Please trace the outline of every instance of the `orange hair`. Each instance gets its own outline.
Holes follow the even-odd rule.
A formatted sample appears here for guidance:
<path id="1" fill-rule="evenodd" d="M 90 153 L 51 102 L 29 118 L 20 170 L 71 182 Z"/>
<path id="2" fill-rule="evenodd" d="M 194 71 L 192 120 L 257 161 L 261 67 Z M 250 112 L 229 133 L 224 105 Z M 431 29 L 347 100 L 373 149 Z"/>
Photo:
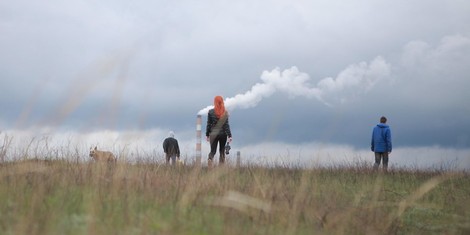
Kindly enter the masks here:
<path id="1" fill-rule="evenodd" d="M 214 110 L 217 117 L 217 118 L 221 118 L 225 113 L 226 112 L 224 104 L 224 101 L 222 96 L 216 96 L 214 99 Z"/>

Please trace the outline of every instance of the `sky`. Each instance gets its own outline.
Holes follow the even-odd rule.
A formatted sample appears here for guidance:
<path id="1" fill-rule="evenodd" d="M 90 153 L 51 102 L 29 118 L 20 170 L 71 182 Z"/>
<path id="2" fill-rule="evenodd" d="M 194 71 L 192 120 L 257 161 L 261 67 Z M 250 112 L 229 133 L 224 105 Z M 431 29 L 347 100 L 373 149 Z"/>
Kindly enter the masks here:
<path id="1" fill-rule="evenodd" d="M 338 155 L 354 162 L 358 157 L 371 162 L 373 154 L 369 151 L 372 128 L 378 123 L 381 116 L 386 116 L 391 129 L 396 164 L 400 166 L 453 164 L 470 169 L 470 92 L 470 2 L 463 0 L 440 1 L 436 0 L 398 1 L 373 0 L 334 1 L 244 1 L 76 1 L 68 2 L 49 0 L 38 2 L 4 0 L 0 5 L 0 138 L 13 137 L 19 146 L 25 139 L 48 135 L 56 145 L 61 146 L 63 137 L 78 139 L 85 153 L 91 143 L 113 149 L 118 140 L 160 152 L 161 142 L 172 129 L 190 158 L 194 153 L 196 114 L 201 113 L 205 123 L 207 110 L 216 95 L 222 95 L 226 100 L 233 137 L 232 148 L 252 160 L 265 156 L 289 158 L 293 155 L 310 162 L 325 153 L 325 159 L 341 160 Z M 207 142 L 203 147 L 203 154 L 207 152 Z"/>

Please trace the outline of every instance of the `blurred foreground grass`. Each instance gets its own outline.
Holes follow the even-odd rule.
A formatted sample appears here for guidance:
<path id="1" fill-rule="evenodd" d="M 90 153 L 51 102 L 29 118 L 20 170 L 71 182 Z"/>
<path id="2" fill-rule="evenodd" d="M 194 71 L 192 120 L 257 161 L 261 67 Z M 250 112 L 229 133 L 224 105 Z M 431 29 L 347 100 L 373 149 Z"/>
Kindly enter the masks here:
<path id="1" fill-rule="evenodd" d="M 134 164 L 118 163 L 114 165 L 65 161 L 28 160 L 5 163 L 0 166 L 0 234 L 229 234 L 470 234 L 470 178 L 468 172 L 392 170 L 385 174 L 372 171 L 365 167 L 302 169 L 286 167 L 265 168 L 253 166 L 239 168 L 229 167 L 217 167 L 210 169 L 191 166 L 171 167 L 155 164 Z"/>

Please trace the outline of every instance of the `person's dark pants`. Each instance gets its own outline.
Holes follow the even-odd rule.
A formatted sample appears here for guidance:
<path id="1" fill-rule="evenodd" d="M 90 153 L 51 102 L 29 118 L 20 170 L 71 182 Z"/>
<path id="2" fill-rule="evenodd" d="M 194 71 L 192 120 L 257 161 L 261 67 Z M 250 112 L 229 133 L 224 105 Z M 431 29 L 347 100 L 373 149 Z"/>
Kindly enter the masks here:
<path id="1" fill-rule="evenodd" d="M 380 166 L 381 160 L 382 162 L 384 171 L 385 169 L 386 171 L 388 167 L 389 155 L 388 157 L 388 152 L 375 152 L 375 160 L 374 169 L 378 169 L 378 167 Z"/>
<path id="2" fill-rule="evenodd" d="M 166 163 L 169 164 L 170 162 L 171 159 L 171 165 L 175 165 L 177 156 L 176 154 L 170 154 L 166 153 Z"/>
<path id="3" fill-rule="evenodd" d="M 211 150 L 208 157 L 210 162 L 212 162 L 217 150 L 217 146 L 219 146 L 219 151 L 220 155 L 219 159 L 219 163 L 222 164 L 225 162 L 225 151 L 224 153 L 226 143 L 227 141 L 227 135 L 218 135 L 212 136 L 211 134 L 210 138 L 210 142 Z"/>

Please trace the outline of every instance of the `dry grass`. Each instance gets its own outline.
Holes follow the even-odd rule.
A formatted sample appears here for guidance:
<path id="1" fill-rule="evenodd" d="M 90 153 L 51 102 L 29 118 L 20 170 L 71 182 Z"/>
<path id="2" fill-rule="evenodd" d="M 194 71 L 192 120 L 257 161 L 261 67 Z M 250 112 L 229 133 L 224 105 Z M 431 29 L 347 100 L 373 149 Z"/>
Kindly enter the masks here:
<path id="1" fill-rule="evenodd" d="M 84 163 L 60 160 L 28 160 L 5 163 L 0 167 L 0 234 L 434 234 L 462 234 L 470 232 L 470 180 L 467 173 L 460 172 L 392 170 L 385 175 L 362 167 L 303 169 L 282 167 L 268 168 L 253 166 L 239 168 L 227 167 L 217 167 L 211 170 L 194 166 L 172 167 L 150 163 L 129 164 L 125 163 L 109 164 Z"/>

